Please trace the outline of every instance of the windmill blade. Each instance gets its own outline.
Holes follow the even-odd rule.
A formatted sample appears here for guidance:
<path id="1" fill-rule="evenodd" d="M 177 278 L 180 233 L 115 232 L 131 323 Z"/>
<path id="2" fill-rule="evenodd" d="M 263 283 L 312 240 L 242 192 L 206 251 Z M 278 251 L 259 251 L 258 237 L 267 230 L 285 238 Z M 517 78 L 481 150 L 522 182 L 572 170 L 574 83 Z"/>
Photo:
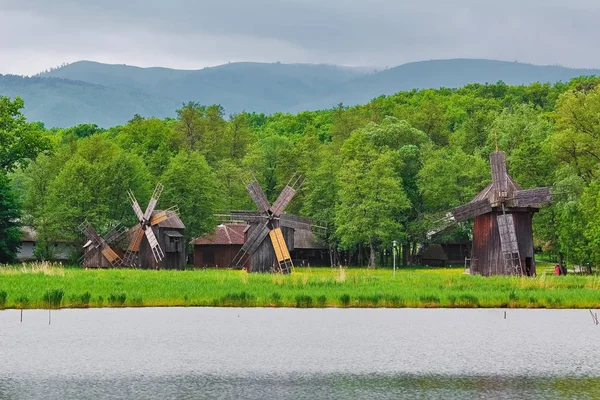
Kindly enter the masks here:
<path id="1" fill-rule="evenodd" d="M 131 190 L 128 190 L 127 193 L 135 213 L 138 218 L 139 221 L 143 221 L 144 215 L 140 207 L 138 202 L 133 193 Z"/>
<path id="2" fill-rule="evenodd" d="M 267 198 L 259 184 L 255 179 L 254 181 L 248 184 L 246 188 L 261 213 L 264 213 L 270 210 L 270 205 Z"/>
<path id="3" fill-rule="evenodd" d="M 512 198 L 512 203 L 514 207 L 533 207 L 540 208 L 542 205 L 547 204 L 552 202 L 552 187 L 541 187 L 539 188 L 530 189 L 524 190 L 520 190 L 516 191 L 513 200 Z"/>
<path id="4" fill-rule="evenodd" d="M 124 264 L 123 260 L 110 246 L 106 245 L 104 249 L 101 252 L 103 255 L 109 262 L 113 267 L 119 267 L 123 265 Z"/>
<path id="5" fill-rule="evenodd" d="M 164 258 L 164 254 L 153 231 L 151 227 L 146 228 L 144 231 L 147 238 L 153 254 L 154 258 L 156 262 L 160 262 Z"/>
<path id="6" fill-rule="evenodd" d="M 85 236 L 88 240 L 92 242 L 94 249 L 102 245 L 104 241 L 92 226 L 86 219 L 84 222 L 79 225 L 79 229 Z"/>
<path id="7" fill-rule="evenodd" d="M 290 214 L 282 214 L 279 218 L 280 226 L 295 229 L 313 230 L 317 229 L 322 230 L 328 229 L 324 226 L 315 224 L 311 219 L 298 216 Z"/>
<path id="8" fill-rule="evenodd" d="M 160 196 L 164 188 L 164 186 L 160 183 L 158 183 L 153 193 L 149 203 L 144 214 L 143 215 L 143 219 L 147 220 L 146 221 L 150 220 L 150 216 L 151 217 Z"/>
<path id="9" fill-rule="evenodd" d="M 518 253 L 518 244 L 514 225 L 513 214 L 499 214 L 497 217 L 498 228 L 499 232 L 501 247 L 501 251 L 504 253 Z"/>
<path id="10" fill-rule="evenodd" d="M 224 213 L 215 214 L 219 221 L 224 222 L 238 222 L 242 221 L 248 223 L 265 222 L 266 216 L 258 212 L 253 211 L 234 210 Z"/>
<path id="11" fill-rule="evenodd" d="M 490 163 L 491 167 L 492 179 L 493 186 L 497 196 L 502 198 L 507 196 L 508 188 L 508 174 L 506 164 L 505 153 L 501 151 L 497 151 L 490 154 Z"/>
<path id="12" fill-rule="evenodd" d="M 269 234 L 275 253 L 277 259 L 279 263 L 286 261 L 291 259 L 288 248 L 280 228 L 277 228 L 270 230 Z"/>
<path id="13" fill-rule="evenodd" d="M 144 234 L 144 231 L 142 230 L 140 225 L 136 225 L 134 229 L 130 232 L 130 240 L 128 248 L 128 252 L 137 252 L 139 251 L 139 247 Z"/>
<path id="14" fill-rule="evenodd" d="M 492 207 L 488 199 L 481 199 L 483 200 L 474 201 L 461 206 L 457 207 L 453 210 L 454 219 L 458 222 L 461 222 L 492 211 Z"/>
<path id="15" fill-rule="evenodd" d="M 273 204 L 271 208 L 272 213 L 276 216 L 279 216 L 283 211 L 296 194 L 296 190 L 287 184 L 281 192 L 279 196 Z"/>
<path id="16" fill-rule="evenodd" d="M 105 235 L 105 241 L 109 244 L 113 244 L 118 242 L 124 237 L 127 232 L 127 230 L 123 225 L 119 224 L 117 224 L 114 228 Z"/>
<path id="17" fill-rule="evenodd" d="M 261 224 L 256 227 L 252 232 L 240 250 L 243 252 L 251 255 L 255 252 L 266 237 L 269 234 L 270 230 L 266 224 Z"/>

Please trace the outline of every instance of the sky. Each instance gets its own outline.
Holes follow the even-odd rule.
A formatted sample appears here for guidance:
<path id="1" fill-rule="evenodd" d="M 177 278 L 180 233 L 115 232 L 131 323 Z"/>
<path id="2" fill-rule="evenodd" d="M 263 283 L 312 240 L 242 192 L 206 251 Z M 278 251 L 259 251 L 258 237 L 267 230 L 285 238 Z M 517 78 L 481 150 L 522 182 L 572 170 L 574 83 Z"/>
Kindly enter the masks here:
<path id="1" fill-rule="evenodd" d="M 390 67 L 413 61 L 454 58 L 480 58 L 585 68 L 600 68 L 597 40 L 600 34 L 600 0 L 272 0 L 0 0 L 0 74 L 31 75 L 62 64 L 83 60 L 148 67 L 155 66 L 185 69 L 195 69 L 238 61 L 297 63 L 321 63 L 356 66 Z"/>

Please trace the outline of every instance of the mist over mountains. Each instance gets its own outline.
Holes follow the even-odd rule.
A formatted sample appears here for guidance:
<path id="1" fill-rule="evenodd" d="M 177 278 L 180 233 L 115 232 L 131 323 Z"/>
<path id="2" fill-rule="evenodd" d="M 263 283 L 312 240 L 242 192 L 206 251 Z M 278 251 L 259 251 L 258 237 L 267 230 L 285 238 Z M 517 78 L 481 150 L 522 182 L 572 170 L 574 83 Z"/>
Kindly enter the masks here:
<path id="1" fill-rule="evenodd" d="M 353 105 L 367 102 L 375 97 L 406 90 L 444 87 L 455 88 L 471 83 L 495 83 L 501 80 L 510 85 L 524 85 L 536 82 L 551 82 L 566 81 L 582 75 L 600 75 L 600 69 L 575 69 L 557 66 L 541 66 L 512 62 L 474 59 L 451 59 L 414 62 L 383 70 L 310 64 L 253 63 L 247 62 L 233 63 L 197 70 L 180 70 L 164 68 L 145 68 L 123 65 L 111 65 L 88 61 L 80 61 L 31 77 L 0 75 L 0 95 L 23 98 L 26 106 L 24 113 L 30 121 L 42 121 L 48 127 L 66 127 L 84 123 L 94 123 L 104 127 L 124 124 L 136 114 L 146 117 L 173 117 L 184 102 L 192 101 L 207 105 L 220 103 L 228 114 L 245 111 L 269 113 L 280 112 L 296 112 L 334 107 L 338 104 Z"/>

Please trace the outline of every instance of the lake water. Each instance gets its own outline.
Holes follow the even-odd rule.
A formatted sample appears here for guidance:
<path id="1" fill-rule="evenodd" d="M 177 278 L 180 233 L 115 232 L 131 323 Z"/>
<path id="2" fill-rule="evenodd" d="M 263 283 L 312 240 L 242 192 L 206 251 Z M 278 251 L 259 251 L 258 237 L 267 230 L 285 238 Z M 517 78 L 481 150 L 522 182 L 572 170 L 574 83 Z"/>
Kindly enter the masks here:
<path id="1" fill-rule="evenodd" d="M 78 399 L 113 398 L 178 399 L 207 398 L 234 399 L 307 399 L 352 398 L 377 399 L 547 398 L 600 398 L 600 326 L 594 325 L 588 310 L 507 310 L 504 319 L 504 310 L 394 309 L 306 309 L 163 308 L 52 310 L 50 326 L 46 310 L 26 310 L 20 323 L 20 312 L 15 310 L 0 311 L 0 399 Z"/>

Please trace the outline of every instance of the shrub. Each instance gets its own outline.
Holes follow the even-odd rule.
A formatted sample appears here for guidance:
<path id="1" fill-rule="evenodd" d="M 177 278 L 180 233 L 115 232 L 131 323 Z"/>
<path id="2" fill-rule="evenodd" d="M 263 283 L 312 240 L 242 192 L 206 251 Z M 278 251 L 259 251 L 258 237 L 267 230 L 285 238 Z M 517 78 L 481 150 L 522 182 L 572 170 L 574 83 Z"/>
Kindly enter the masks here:
<path id="1" fill-rule="evenodd" d="M 125 305 L 126 299 L 126 295 L 125 293 L 122 293 L 118 294 L 110 294 L 108 298 L 108 301 L 111 306 L 121 307 Z"/>
<path id="2" fill-rule="evenodd" d="M 62 289 L 54 289 L 52 290 L 46 291 L 44 295 L 44 300 L 48 305 L 51 308 L 59 308 L 61 304 L 62 300 L 64 296 L 64 293 Z"/>
<path id="3" fill-rule="evenodd" d="M 133 306 L 138 307 L 144 306 L 143 305 L 143 300 L 141 296 L 135 296 L 137 297 L 133 297 L 130 304 Z"/>
<path id="4" fill-rule="evenodd" d="M 22 309 L 27 307 L 29 304 L 29 298 L 26 296 L 19 296 L 15 301 L 16 306 Z"/>
<path id="5" fill-rule="evenodd" d="M 317 297 L 317 305 L 322 308 L 326 306 L 327 299 L 325 295 L 322 295 Z"/>
<path id="6" fill-rule="evenodd" d="M 425 305 L 437 305 L 440 303 L 440 299 L 438 296 L 432 295 L 424 295 L 426 296 L 422 296 L 418 299 Z"/>
<path id="7" fill-rule="evenodd" d="M 227 306 L 234 307 L 239 306 L 241 307 L 249 305 L 256 300 L 255 296 L 244 291 L 243 291 L 239 293 L 229 293 L 222 297 L 219 305 L 223 306 Z"/>
<path id="8" fill-rule="evenodd" d="M 310 308 L 312 305 L 312 300 L 313 300 L 311 296 L 303 295 L 300 295 L 296 296 L 296 307 L 299 308 Z"/>
<path id="9" fill-rule="evenodd" d="M 270 298 L 273 304 L 277 306 L 281 304 L 282 296 L 277 292 L 275 292 L 271 294 Z"/>
<path id="10" fill-rule="evenodd" d="M 1 309 L 5 308 L 6 303 L 7 299 L 8 296 L 6 291 L 0 291 L 0 307 Z"/>
<path id="11" fill-rule="evenodd" d="M 350 303 L 350 296 L 347 294 L 343 294 L 339 299 L 340 302 L 343 307 L 348 307 Z"/>

